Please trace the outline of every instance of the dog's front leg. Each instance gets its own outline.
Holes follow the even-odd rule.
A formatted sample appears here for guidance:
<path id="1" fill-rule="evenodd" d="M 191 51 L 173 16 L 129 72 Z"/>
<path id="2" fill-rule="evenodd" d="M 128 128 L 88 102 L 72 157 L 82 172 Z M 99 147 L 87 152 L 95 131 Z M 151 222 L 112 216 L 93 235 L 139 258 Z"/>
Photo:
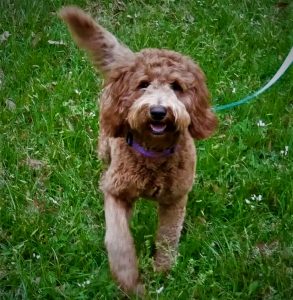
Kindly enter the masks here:
<path id="1" fill-rule="evenodd" d="M 126 203 L 116 198 L 109 194 L 105 194 L 105 207 L 106 229 L 105 243 L 108 253 L 111 272 L 122 288 L 126 292 L 136 293 L 140 294 L 143 293 L 143 287 L 139 282 L 139 276 L 136 256 L 134 244 L 129 228 L 128 221 L 131 211 L 131 207 Z"/>
<path id="2" fill-rule="evenodd" d="M 157 233 L 156 242 L 155 266 L 157 271 L 168 271 L 171 267 L 176 257 L 177 253 L 177 248 L 181 232 L 185 214 L 185 208 L 187 200 L 187 195 L 178 200 L 180 201 L 173 204 L 166 205 L 164 204 L 159 204 L 159 225 Z"/>

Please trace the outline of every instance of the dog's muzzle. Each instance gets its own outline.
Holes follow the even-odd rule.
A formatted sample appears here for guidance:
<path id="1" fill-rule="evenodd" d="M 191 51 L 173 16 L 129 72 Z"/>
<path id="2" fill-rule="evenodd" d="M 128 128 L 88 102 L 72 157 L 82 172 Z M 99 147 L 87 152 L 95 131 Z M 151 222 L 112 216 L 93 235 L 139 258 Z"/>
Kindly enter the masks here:
<path id="1" fill-rule="evenodd" d="M 150 107 L 150 114 L 151 118 L 150 127 L 151 130 L 154 135 L 160 135 L 164 133 L 167 127 L 167 125 L 166 124 L 162 122 L 166 116 L 167 114 L 167 110 L 164 106 L 160 105 L 154 105 Z"/>

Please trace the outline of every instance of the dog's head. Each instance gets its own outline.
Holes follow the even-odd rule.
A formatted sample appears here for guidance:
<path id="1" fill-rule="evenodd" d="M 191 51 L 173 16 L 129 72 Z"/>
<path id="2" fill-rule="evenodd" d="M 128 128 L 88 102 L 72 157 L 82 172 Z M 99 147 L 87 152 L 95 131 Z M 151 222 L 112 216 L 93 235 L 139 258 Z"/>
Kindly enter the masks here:
<path id="1" fill-rule="evenodd" d="M 174 143 L 179 134 L 188 129 L 192 137 L 196 139 L 206 138 L 213 133 L 217 123 L 216 117 L 210 109 L 209 100 L 209 94 L 205 82 L 205 77 L 199 66 L 187 57 L 173 51 L 154 49 L 145 49 L 138 53 L 134 53 L 119 42 L 113 35 L 97 24 L 91 18 L 78 8 L 68 7 L 62 9 L 60 13 L 61 18 L 66 22 L 77 44 L 91 55 L 94 64 L 104 75 L 106 82 L 105 89 L 102 97 L 100 119 L 102 127 L 106 135 L 114 137 L 123 136 L 130 130 L 139 136 L 143 136 L 145 140 L 160 143 Z"/>

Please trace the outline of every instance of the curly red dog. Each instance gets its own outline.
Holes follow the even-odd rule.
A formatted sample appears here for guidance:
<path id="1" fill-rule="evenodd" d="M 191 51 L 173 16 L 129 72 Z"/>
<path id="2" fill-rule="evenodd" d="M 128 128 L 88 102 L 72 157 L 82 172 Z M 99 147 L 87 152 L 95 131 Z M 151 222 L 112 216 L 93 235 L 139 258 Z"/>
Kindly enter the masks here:
<path id="1" fill-rule="evenodd" d="M 67 24 L 77 44 L 89 53 L 96 68 L 101 71 L 105 79 L 105 85 L 100 102 L 100 120 L 99 157 L 108 166 L 101 181 L 101 188 L 104 194 L 106 226 L 105 242 L 108 253 L 111 272 L 123 290 L 127 292 L 143 293 L 143 286 L 140 282 L 135 248 L 128 224 L 133 203 L 141 196 L 158 202 L 159 223 L 156 238 L 155 267 L 160 271 L 169 270 L 175 258 L 185 213 L 185 209 L 189 192 L 192 188 L 195 174 L 196 150 L 193 141 L 211 136 L 216 126 L 217 120 L 209 105 L 209 96 L 203 72 L 191 59 L 173 51 L 154 49 L 145 49 L 138 53 L 134 53 L 122 44 L 111 34 L 80 9 L 73 7 L 66 7 L 61 10 L 60 16 Z"/>

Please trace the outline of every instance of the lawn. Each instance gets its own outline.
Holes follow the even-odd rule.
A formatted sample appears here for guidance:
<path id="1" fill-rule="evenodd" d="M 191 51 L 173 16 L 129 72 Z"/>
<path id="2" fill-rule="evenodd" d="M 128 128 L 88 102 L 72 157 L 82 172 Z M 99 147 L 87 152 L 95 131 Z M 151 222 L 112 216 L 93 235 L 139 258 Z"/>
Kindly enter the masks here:
<path id="1" fill-rule="evenodd" d="M 0 299 L 118 299 L 124 296 L 111 279 L 103 240 L 105 231 L 102 194 L 97 188 L 102 166 L 96 155 L 96 144 L 99 128 L 96 101 L 102 86 L 102 78 L 96 75 L 85 54 L 75 46 L 65 26 L 56 16 L 56 11 L 64 4 L 76 4 L 87 10 L 134 51 L 147 47 L 169 48 L 193 57 L 206 73 L 213 104 L 225 104 L 241 98 L 260 88 L 274 75 L 293 45 L 293 3 L 278 0 L 242 1 L 207 0 L 187 1 L 157 1 L 21 0 L 1 0 L 0 5 L 0 261 Z M 197 181 L 189 197 L 187 213 L 179 249 L 180 254 L 172 271 L 165 277 L 153 272 L 152 258 L 155 228 L 157 222 L 155 204 L 144 201 L 137 202 L 131 226 L 136 242 L 142 276 L 147 288 L 147 299 L 290 299 L 293 294 L 293 70 L 292 66 L 278 83 L 251 103 L 219 113 L 219 128 L 212 138 L 197 143 L 198 155 Z"/>

